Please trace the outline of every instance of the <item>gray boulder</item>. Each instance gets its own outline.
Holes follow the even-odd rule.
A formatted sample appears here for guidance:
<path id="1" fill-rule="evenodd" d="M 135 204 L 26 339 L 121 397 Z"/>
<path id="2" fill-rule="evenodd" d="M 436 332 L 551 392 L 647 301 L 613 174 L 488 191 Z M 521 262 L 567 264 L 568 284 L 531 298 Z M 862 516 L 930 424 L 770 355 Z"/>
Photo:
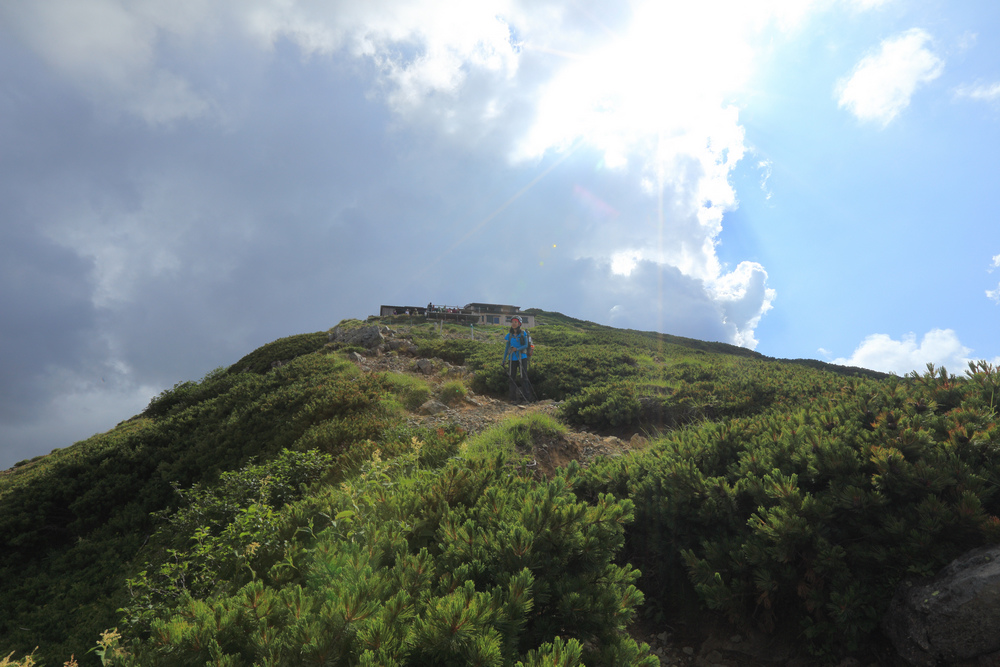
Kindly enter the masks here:
<path id="1" fill-rule="evenodd" d="M 420 406 L 419 413 L 425 415 L 432 415 L 444 412 L 448 410 L 447 406 L 435 399 L 431 399 Z"/>
<path id="2" fill-rule="evenodd" d="M 932 579 L 923 583 L 903 582 L 899 587 L 882 622 L 882 630 L 892 642 L 900 656 L 910 664 L 919 667 L 933 667 L 939 663 L 1000 664 L 1000 544 L 967 552 L 947 566 Z"/>
<path id="3" fill-rule="evenodd" d="M 427 359 L 420 359 L 416 361 L 416 368 L 421 372 L 426 375 L 433 374 L 435 370 L 435 366 L 433 362 Z"/>
<path id="4" fill-rule="evenodd" d="M 356 345 L 360 345 L 368 349 L 372 349 L 384 343 L 384 338 L 378 326 L 374 325 L 371 326 L 361 327 L 345 330 L 338 326 L 333 329 L 328 335 L 329 342 L 337 342 Z"/>

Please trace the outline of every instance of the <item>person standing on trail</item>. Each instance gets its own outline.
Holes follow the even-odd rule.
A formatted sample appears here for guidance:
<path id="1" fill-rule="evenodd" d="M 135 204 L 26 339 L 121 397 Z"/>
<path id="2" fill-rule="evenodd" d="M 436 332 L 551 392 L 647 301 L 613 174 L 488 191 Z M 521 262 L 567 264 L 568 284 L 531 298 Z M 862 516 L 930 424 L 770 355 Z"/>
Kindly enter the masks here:
<path id="1" fill-rule="evenodd" d="M 533 391 L 528 376 L 528 364 L 531 347 L 530 337 L 521 327 L 521 319 L 516 316 L 511 319 L 511 328 L 505 337 L 506 343 L 503 365 L 507 371 L 509 382 L 509 401 L 514 402 L 520 398 L 527 402 L 534 401 Z M 516 385 L 515 377 L 520 372 L 521 386 Z"/>

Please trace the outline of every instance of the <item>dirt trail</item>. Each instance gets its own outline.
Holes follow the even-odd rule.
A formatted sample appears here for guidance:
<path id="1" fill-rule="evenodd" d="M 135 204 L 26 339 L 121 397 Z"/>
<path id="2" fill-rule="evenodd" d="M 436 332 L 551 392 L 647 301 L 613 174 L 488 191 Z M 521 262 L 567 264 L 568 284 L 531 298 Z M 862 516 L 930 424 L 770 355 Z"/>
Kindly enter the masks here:
<path id="1" fill-rule="evenodd" d="M 766 638 L 739 634 L 723 626 L 713 627 L 700 619 L 687 622 L 672 621 L 673 625 L 638 621 L 628 631 L 638 640 L 648 643 L 663 665 L 706 667 L 781 667 L 803 663 L 790 660 L 787 652 L 768 645 Z M 469 391 L 465 399 L 453 405 L 425 405 L 425 409 L 408 414 L 408 422 L 414 426 L 431 426 L 458 425 L 470 434 L 480 433 L 508 417 L 536 412 L 557 416 L 559 404 L 549 399 L 526 405 L 517 405 Z M 550 478 L 556 469 L 576 459 L 584 468 L 599 456 L 619 456 L 648 446 L 648 440 L 640 434 L 602 435 L 568 426 L 564 435 L 535 443 L 532 454 L 540 474 Z M 459 379 L 468 387 L 471 374 L 467 368 L 453 365 L 440 359 L 425 359 L 401 352 L 397 353 L 360 355 L 354 359 L 361 370 L 371 373 L 392 372 L 418 376 L 436 388 L 446 382 Z M 395 331 L 397 337 L 406 338 L 404 331 Z"/>
<path id="2" fill-rule="evenodd" d="M 520 405 L 478 394 L 467 388 L 467 396 L 462 400 L 448 406 L 432 400 L 424 408 L 409 415 L 408 422 L 415 426 L 441 426 L 451 424 L 458 425 L 470 434 L 480 433 L 509 417 L 537 412 L 557 417 L 559 404 L 551 399 L 524 405 Z M 568 426 L 566 433 L 560 437 L 536 443 L 532 454 L 538 465 L 538 470 L 549 477 L 556 468 L 575 460 L 585 467 L 597 456 L 620 456 L 627 452 L 647 446 L 649 441 L 640 434 L 626 434 L 627 440 L 614 435 L 603 435 Z M 416 357 L 390 354 L 355 358 L 357 365 L 366 372 L 392 372 L 418 376 L 436 388 L 446 382 L 458 379 L 468 385 L 472 375 L 465 367 L 453 365 L 440 359 L 423 359 Z"/>

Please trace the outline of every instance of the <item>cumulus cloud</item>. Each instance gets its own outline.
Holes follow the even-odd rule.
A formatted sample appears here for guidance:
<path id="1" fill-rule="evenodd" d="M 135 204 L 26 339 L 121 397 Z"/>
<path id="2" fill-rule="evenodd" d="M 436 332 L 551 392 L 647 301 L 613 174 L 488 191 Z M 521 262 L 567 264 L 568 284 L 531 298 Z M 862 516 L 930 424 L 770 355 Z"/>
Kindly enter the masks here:
<path id="1" fill-rule="evenodd" d="M 921 29 L 912 29 L 901 34 L 884 40 L 875 53 L 865 56 L 855 67 L 852 73 L 838 84 L 837 91 L 839 107 L 847 109 L 861 121 L 878 123 L 885 127 L 908 106 L 917 88 L 939 77 L 944 69 L 944 62 L 927 47 L 932 37 Z"/>
<path id="2" fill-rule="evenodd" d="M 613 25 L 595 18 L 596 6 L 570 9 L 555 3 L 407 3 L 386 11 L 385 3 L 330 5 L 257 2 L 244 21 L 253 35 L 268 47 L 289 38 L 308 54 L 348 53 L 377 67 L 377 92 L 404 126 L 428 128 L 471 146 L 491 131 L 499 137 L 489 150 L 504 150 L 510 165 L 529 164 L 582 147 L 598 151 L 603 168 L 620 171 L 644 188 L 648 198 L 645 212 L 638 208 L 603 220 L 565 244 L 577 259 L 592 258 L 643 291 L 632 273 L 637 261 L 645 260 L 676 269 L 700 282 L 722 318 L 734 326 L 733 343 L 756 345 L 752 330 L 773 299 L 763 268 L 727 270 L 715 253 L 725 212 L 735 209 L 738 200 L 728 178 L 746 151 L 738 109 L 724 100 L 744 85 L 753 67 L 752 37 L 769 21 L 785 27 L 797 24 L 808 10 L 807 3 L 771 3 L 760 12 L 734 3 L 636 3 L 628 20 Z M 592 25 L 581 31 L 580 18 L 598 22 L 605 30 L 597 40 Z M 648 210 L 660 211 L 650 223 Z"/>
<path id="3" fill-rule="evenodd" d="M 897 340 L 886 334 L 874 334 L 865 338 L 850 357 L 833 359 L 833 363 L 850 366 L 854 366 L 903 375 L 915 370 L 922 371 L 929 362 L 937 366 L 943 366 L 953 373 L 960 373 L 966 368 L 973 350 L 963 345 L 953 329 L 933 329 L 924 335 L 919 341 L 914 333 L 910 333 Z"/>
<path id="4" fill-rule="evenodd" d="M 0 369 L 0 439 L 40 442 L 56 432 L 38 425 L 64 415 L 95 430 L 112 427 L 107 415 L 129 416 L 161 388 L 199 376 L 277 337 L 332 326 L 338 319 L 372 313 L 380 301 L 492 301 L 550 308 L 602 322 L 755 347 L 755 329 L 776 298 L 764 266 L 751 261 L 723 263 L 716 252 L 726 215 L 739 205 L 731 177 L 747 152 L 739 108 L 730 101 L 750 80 L 763 30 L 794 30 L 812 10 L 807 2 L 616 3 L 502 0 L 480 3 L 432 0 L 323 3 L 293 0 L 204 3 L 197 0 L 54 0 L 42 3 L 0 3 L 0 81 L 5 92 L 4 147 L 0 160 L 0 305 L 25 317 L 0 319 L 0 339 L 20 354 Z M 514 237 L 523 241 L 518 253 L 502 253 Z"/>

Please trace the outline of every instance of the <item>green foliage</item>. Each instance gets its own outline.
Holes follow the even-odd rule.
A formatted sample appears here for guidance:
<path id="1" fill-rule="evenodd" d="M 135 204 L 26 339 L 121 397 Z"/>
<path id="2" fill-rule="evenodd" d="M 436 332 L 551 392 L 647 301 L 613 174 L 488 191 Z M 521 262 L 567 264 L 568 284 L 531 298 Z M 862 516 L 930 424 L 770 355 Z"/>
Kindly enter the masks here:
<path id="1" fill-rule="evenodd" d="M 542 413 L 531 413 L 525 416 L 507 418 L 495 427 L 470 438 L 464 448 L 464 457 L 471 459 L 491 459 L 499 455 L 509 457 L 517 454 L 530 452 L 534 445 L 557 437 L 566 431 L 566 427 Z"/>
<path id="2" fill-rule="evenodd" d="M 431 388 L 428 382 L 418 377 L 397 373 L 386 373 L 385 381 L 393 394 L 397 396 L 402 404 L 409 410 L 416 410 L 428 400 L 431 394 Z"/>
<path id="3" fill-rule="evenodd" d="M 316 451 L 296 452 L 285 450 L 270 462 L 222 474 L 218 483 L 177 490 L 182 504 L 157 531 L 146 548 L 147 568 L 128 581 L 131 615 L 128 620 L 133 632 L 148 628 L 149 620 L 175 605 L 182 595 L 205 597 L 234 577 L 239 577 L 251 558 L 257 563 L 275 560 L 285 546 L 278 533 L 280 512 L 284 506 L 301 498 L 309 486 L 330 473 L 339 473 L 333 466 L 333 457 Z"/>
<path id="4" fill-rule="evenodd" d="M 909 381 L 850 381 L 840 393 L 814 398 L 798 409 L 710 423 L 676 431 L 646 452 L 631 459 L 608 460 L 593 466 L 580 490 L 584 497 L 605 491 L 633 499 L 638 517 L 629 535 L 628 561 L 644 569 L 647 593 L 665 607 L 684 605 L 683 592 L 694 590 L 707 607 L 724 612 L 733 623 L 801 634 L 815 653 L 834 655 L 861 647 L 868 640 L 899 581 L 907 576 L 928 576 L 967 549 L 1000 541 L 1000 499 L 997 495 L 1000 431 L 985 396 L 996 381 L 996 369 L 975 367 L 966 381 L 932 370 Z"/>
<path id="5" fill-rule="evenodd" d="M 443 383 L 439 391 L 439 395 L 440 399 L 443 403 L 452 405 L 457 403 L 464 399 L 467 393 L 464 383 L 458 380 L 453 380 Z"/>
<path id="6" fill-rule="evenodd" d="M 788 408 L 810 398 L 838 391 L 845 381 L 842 375 L 796 363 L 778 362 L 749 351 L 720 343 L 706 343 L 661 334 L 612 329 L 551 313 L 535 312 L 539 324 L 531 332 L 537 348 L 528 372 L 537 396 L 569 402 L 567 419 L 603 430 L 627 425 L 648 430 L 666 430 L 694 422 L 757 414 L 768 410 Z M 493 396 L 506 396 L 508 385 L 507 370 L 502 364 L 503 342 L 484 343 L 466 362 L 475 373 L 472 389 Z M 580 418 L 578 409 L 586 409 L 587 419 Z M 858 371 L 845 368 L 845 375 Z"/>
<path id="7" fill-rule="evenodd" d="M 573 347 L 542 348 L 536 341 L 536 352 L 531 361 L 529 375 L 538 397 L 562 400 L 569 395 L 578 393 L 594 384 L 636 378 L 641 374 L 636 358 L 630 353 L 613 348 L 590 344 Z M 507 371 L 502 362 L 504 348 L 499 343 L 482 348 L 468 360 L 469 367 L 476 372 L 473 387 L 476 391 L 498 395 L 506 394 L 508 381 Z"/>
<path id="8" fill-rule="evenodd" d="M 229 368 L 228 373 L 252 373 L 263 374 L 269 372 L 277 363 L 286 363 L 300 356 L 321 350 L 328 343 L 328 332 L 317 332 L 315 333 L 294 335 L 279 339 L 258 348 L 238 361 Z"/>
<path id="9" fill-rule="evenodd" d="M 359 464 L 396 425 L 400 416 L 384 383 L 378 376 L 360 376 L 354 365 L 330 355 L 305 355 L 265 375 L 211 373 L 201 384 L 183 389 L 183 397 L 155 416 L 128 421 L 109 432 L 57 452 L 0 480 L 0 621 L 1 650 L 25 653 L 40 645 L 39 660 L 59 663 L 72 653 L 80 656 L 99 630 L 116 625 L 115 610 L 120 606 L 127 564 L 156 525 L 151 513 L 168 508 L 176 499 L 172 485 L 186 488 L 198 483 L 213 483 L 223 471 L 237 469 L 252 459 L 269 460 L 285 449 L 300 451 L 316 449 L 333 457 L 333 465 L 345 469 Z"/>
<path id="10" fill-rule="evenodd" d="M 561 407 L 562 416 L 571 423 L 587 425 L 599 429 L 611 428 L 636 425 L 640 415 L 640 404 L 635 394 L 634 386 L 627 383 L 603 384 L 585 388 L 582 392 L 567 399 Z"/>
<path id="11" fill-rule="evenodd" d="M 631 520 L 631 504 L 604 494 L 592 506 L 575 500 L 571 492 L 579 472 L 573 467 L 553 481 L 540 485 L 511 473 L 501 457 L 469 465 L 453 459 L 440 469 L 420 467 L 421 441 L 411 451 L 384 462 L 377 453 L 359 475 L 338 487 L 326 486 L 255 525 L 238 512 L 220 532 L 220 548 L 231 548 L 243 562 L 243 569 L 224 568 L 211 587 L 184 591 L 171 609 L 156 608 L 151 615 L 144 600 L 138 597 L 127 614 L 149 626 L 149 633 L 126 634 L 103 649 L 107 665 L 168 665 L 213 664 L 248 665 L 329 664 L 396 665 L 426 664 L 541 665 L 617 665 L 616 656 L 630 655 L 634 664 L 656 665 L 656 659 L 622 632 L 643 598 L 634 585 L 638 571 L 612 562 L 622 544 L 624 525 Z M 175 567 L 187 571 L 203 562 L 197 548 L 193 555 L 177 553 Z M 282 544 L 282 553 L 263 558 L 267 538 Z M 190 536 L 197 542 L 209 529 L 202 526 Z"/>
<path id="12" fill-rule="evenodd" d="M 421 357 L 432 358 L 439 358 L 454 364 L 463 365 L 473 356 L 493 347 L 493 345 L 484 341 L 467 339 L 448 339 L 422 340 L 418 337 L 414 337 L 418 348 L 417 354 Z"/>
<path id="13" fill-rule="evenodd" d="M 544 483 L 528 479 L 519 456 L 558 437 L 564 425 L 538 414 L 512 419 L 467 441 L 460 427 L 408 428 L 404 410 L 431 396 L 430 383 L 394 375 L 365 375 L 327 347 L 325 333 L 289 337 L 261 348 L 234 365 L 164 391 L 140 415 L 110 431 L 0 473 L 0 657 L 13 650 L 43 664 L 61 664 L 73 653 L 82 664 L 359 664 L 648 665 L 656 659 L 620 632 L 640 602 L 637 574 L 652 611 L 680 613 L 699 604 L 742 624 L 801 638 L 816 653 L 831 655 L 864 645 L 897 581 L 931 573 L 966 548 L 1000 541 L 1000 433 L 995 420 L 1000 375 L 992 365 L 977 361 L 962 378 L 935 367 L 900 378 L 813 362 L 771 360 L 748 350 L 647 332 L 623 331 L 535 310 L 535 352 L 529 373 L 540 397 L 564 400 L 562 418 L 600 430 L 661 432 L 660 441 L 641 453 L 593 463 L 584 474 L 573 468 Z M 501 327 L 477 328 L 475 341 L 417 318 L 398 327 L 423 353 L 472 368 L 472 389 L 502 397 L 507 390 Z M 462 393 L 462 383 L 442 383 L 441 398 Z"/>

